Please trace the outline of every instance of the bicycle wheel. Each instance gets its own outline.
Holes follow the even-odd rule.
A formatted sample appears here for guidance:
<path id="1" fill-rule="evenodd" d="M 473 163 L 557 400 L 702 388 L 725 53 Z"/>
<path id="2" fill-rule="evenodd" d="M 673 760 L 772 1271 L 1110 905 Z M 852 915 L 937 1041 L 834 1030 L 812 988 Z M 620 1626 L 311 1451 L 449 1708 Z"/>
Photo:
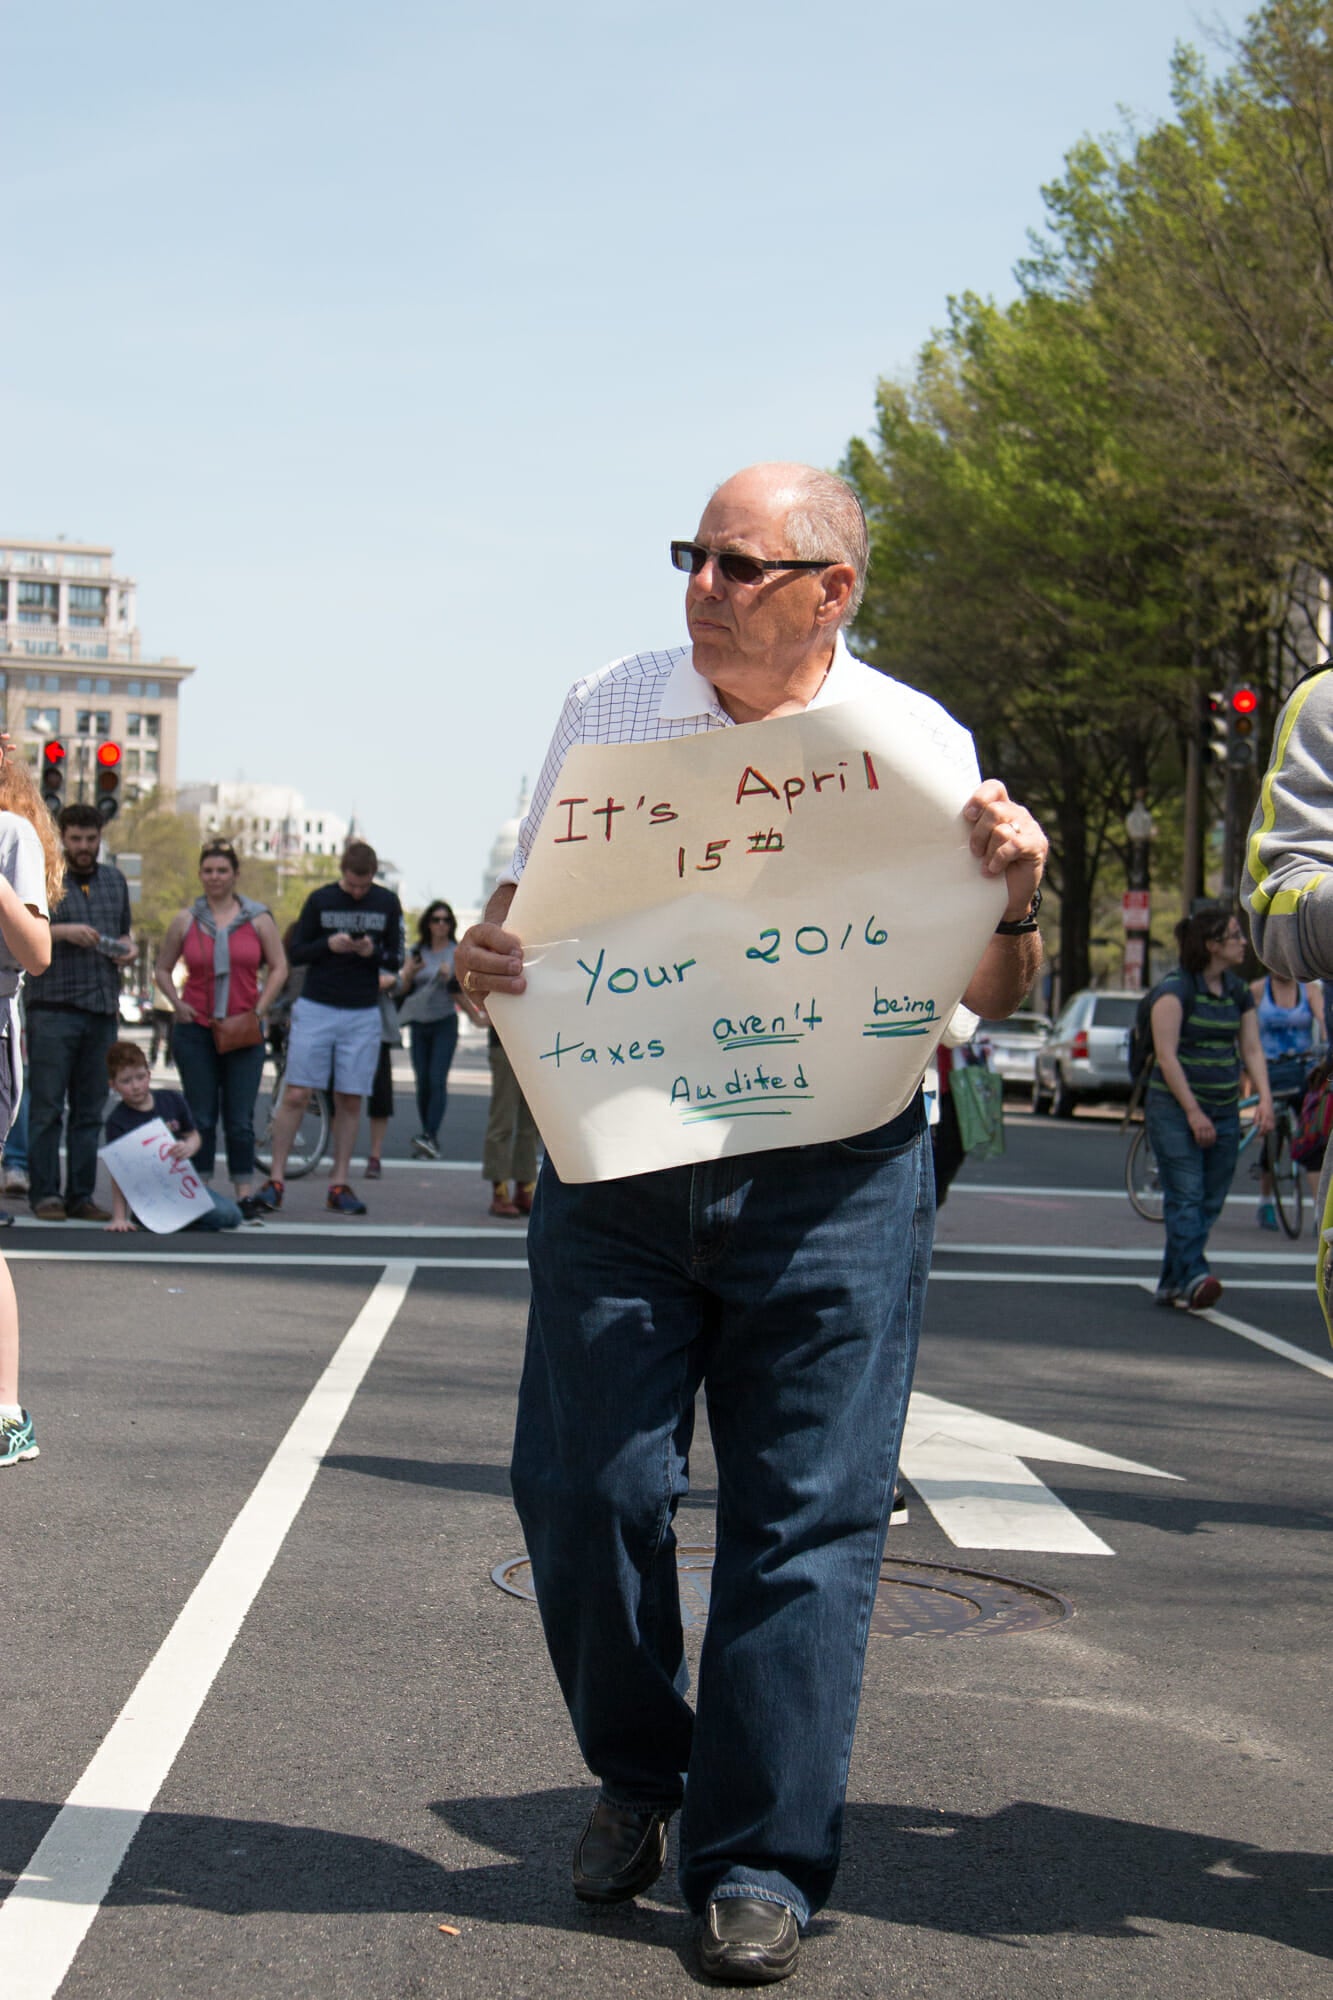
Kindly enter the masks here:
<path id="1" fill-rule="evenodd" d="M 288 1153 L 286 1179 L 298 1179 L 310 1173 L 323 1158 L 330 1135 L 330 1110 L 327 1092 L 312 1090 Z M 283 1095 L 285 1065 L 278 1059 L 271 1078 L 261 1092 L 256 1108 L 256 1159 L 266 1173 L 271 1172 L 273 1120 Z"/>
<path id="2" fill-rule="evenodd" d="M 1304 1197 L 1304 1181 L 1302 1171 L 1292 1158 L 1290 1122 L 1284 1117 L 1276 1130 L 1265 1138 L 1265 1167 L 1273 1178 L 1273 1197 L 1280 1226 L 1289 1239 L 1296 1239 L 1301 1234 Z"/>
<path id="3" fill-rule="evenodd" d="M 1131 1204 L 1137 1214 L 1146 1221 L 1161 1224 L 1164 1212 L 1161 1183 L 1146 1124 L 1138 1127 L 1126 1155 L 1125 1170 L 1125 1186 Z"/>

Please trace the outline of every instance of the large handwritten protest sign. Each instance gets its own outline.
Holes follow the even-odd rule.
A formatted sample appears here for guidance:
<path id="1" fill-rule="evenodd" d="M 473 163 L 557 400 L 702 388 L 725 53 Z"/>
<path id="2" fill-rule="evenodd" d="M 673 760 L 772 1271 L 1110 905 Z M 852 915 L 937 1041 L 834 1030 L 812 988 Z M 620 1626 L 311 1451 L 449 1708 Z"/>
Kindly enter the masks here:
<path id="1" fill-rule="evenodd" d="M 923 724 L 869 701 L 829 705 L 777 720 L 660 743 L 577 747 L 567 756 L 506 923 L 525 943 L 526 993 L 489 996 L 489 1009 L 558 1172 L 568 1182 L 597 1180 L 732 1154 L 845 1137 L 885 1121 L 907 1105 L 1005 906 L 1004 881 L 982 874 L 961 811 L 974 783 Z"/>
<path id="2" fill-rule="evenodd" d="M 99 1155 L 138 1221 L 152 1233 L 174 1233 L 212 1209 L 211 1196 L 189 1162 L 171 1158 L 175 1137 L 162 1119 L 148 1121 L 101 1149 Z"/>

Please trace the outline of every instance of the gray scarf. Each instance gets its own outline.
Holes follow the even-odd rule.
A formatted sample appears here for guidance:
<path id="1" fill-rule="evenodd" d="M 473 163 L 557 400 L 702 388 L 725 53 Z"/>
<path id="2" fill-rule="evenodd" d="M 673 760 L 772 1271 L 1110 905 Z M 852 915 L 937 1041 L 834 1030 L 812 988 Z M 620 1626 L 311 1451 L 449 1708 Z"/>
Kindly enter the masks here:
<path id="1" fill-rule="evenodd" d="M 223 931 L 217 930 L 206 895 L 200 896 L 191 907 L 193 920 L 203 932 L 214 939 L 213 969 L 214 977 L 213 1018 L 222 1019 L 227 1017 L 230 979 L 230 934 L 242 924 L 251 923 L 261 914 L 269 914 L 268 907 L 259 902 L 238 894 L 239 913 Z"/>

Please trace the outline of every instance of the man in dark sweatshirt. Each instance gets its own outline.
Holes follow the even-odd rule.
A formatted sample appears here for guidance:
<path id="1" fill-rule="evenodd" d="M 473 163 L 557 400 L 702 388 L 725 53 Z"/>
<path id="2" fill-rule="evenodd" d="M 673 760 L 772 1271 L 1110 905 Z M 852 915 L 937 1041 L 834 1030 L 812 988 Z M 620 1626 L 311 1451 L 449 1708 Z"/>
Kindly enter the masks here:
<path id="1" fill-rule="evenodd" d="M 315 891 L 307 898 L 289 948 L 290 962 L 307 967 L 303 989 L 292 1010 L 283 1100 L 273 1123 L 272 1177 L 257 1193 L 255 1203 L 270 1211 L 281 1209 L 288 1154 L 312 1089 L 327 1088 L 332 1075 L 334 1107 L 332 1137 L 335 1164 L 325 1206 L 341 1214 L 364 1214 L 365 1206 L 348 1185 L 353 1147 L 363 1103 L 373 1084 L 381 1042 L 380 974 L 400 969 L 404 954 L 403 912 L 397 895 L 374 881 L 379 859 L 368 843 L 353 840 L 343 854 L 339 881 Z"/>

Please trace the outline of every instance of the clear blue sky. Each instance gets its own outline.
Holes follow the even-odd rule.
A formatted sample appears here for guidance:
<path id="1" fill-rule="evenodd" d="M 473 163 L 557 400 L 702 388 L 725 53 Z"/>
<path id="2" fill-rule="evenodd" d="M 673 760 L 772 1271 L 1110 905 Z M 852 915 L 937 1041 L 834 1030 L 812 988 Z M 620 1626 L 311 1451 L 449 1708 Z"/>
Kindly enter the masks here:
<path id="1" fill-rule="evenodd" d="M 1079 135 L 1165 114 L 1172 44 L 1243 24 L 1246 7 L 1165 0 L 958 0 L 947 6 L 739 0 L 690 9 L 630 0 L 462 7 L 453 0 L 237 0 L 210 10 L 163 0 L 15 0 L 7 10 L 5 111 L 0 131 L 10 249 L 1 386 L 0 531 L 108 541 L 137 580 L 146 647 L 198 665 L 184 692 L 181 777 L 289 781 L 316 804 L 356 814 L 414 892 L 474 902 L 493 833 L 538 765 L 568 682 L 615 656 L 684 637 L 667 540 L 691 532 L 710 486 L 744 463 L 779 456 L 832 465 L 871 420 L 877 378 L 903 374 L 956 291 L 1012 296 L 1012 268 L 1042 216 L 1040 192 Z"/>

